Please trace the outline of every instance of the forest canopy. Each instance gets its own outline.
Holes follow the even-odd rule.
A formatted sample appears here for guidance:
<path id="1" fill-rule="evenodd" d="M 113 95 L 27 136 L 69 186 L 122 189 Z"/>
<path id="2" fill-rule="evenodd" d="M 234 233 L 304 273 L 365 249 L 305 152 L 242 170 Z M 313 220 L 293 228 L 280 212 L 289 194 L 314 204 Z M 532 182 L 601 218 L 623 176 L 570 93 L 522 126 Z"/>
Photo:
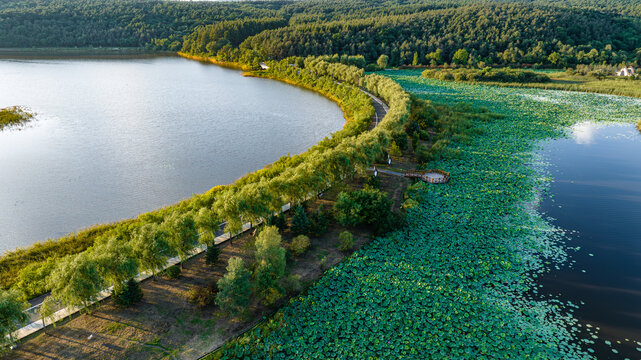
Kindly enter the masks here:
<path id="1" fill-rule="evenodd" d="M 289 56 L 328 55 L 363 55 L 368 63 L 373 63 L 382 55 L 387 55 L 389 66 L 462 64 L 454 55 L 461 50 L 467 51 L 466 65 L 529 65 L 540 64 L 559 67 L 574 66 L 578 64 L 600 64 L 641 63 L 641 4 L 631 0 L 572 0 L 568 1 L 520 0 L 346 0 L 329 2 L 320 0 L 235 2 L 173 2 L 150 0 L 7 0 L 0 3 L 0 48 L 51 47 L 145 47 L 151 49 L 215 55 L 228 44 L 227 53 L 239 46 L 246 51 L 258 52 L 278 61 Z"/>

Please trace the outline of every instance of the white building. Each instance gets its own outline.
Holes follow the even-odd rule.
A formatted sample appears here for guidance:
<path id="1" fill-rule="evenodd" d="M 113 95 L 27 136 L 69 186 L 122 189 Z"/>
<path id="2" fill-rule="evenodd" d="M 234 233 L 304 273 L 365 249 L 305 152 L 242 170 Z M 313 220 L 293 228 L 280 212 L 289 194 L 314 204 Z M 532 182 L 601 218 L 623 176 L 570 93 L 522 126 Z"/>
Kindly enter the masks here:
<path id="1" fill-rule="evenodd" d="M 617 72 L 617 76 L 634 76 L 636 75 L 634 67 L 630 66 L 630 67 L 623 68 Z"/>
<path id="2" fill-rule="evenodd" d="M 270 67 L 263 62 L 260 62 L 259 64 L 262 70 L 268 70 L 269 68 Z"/>

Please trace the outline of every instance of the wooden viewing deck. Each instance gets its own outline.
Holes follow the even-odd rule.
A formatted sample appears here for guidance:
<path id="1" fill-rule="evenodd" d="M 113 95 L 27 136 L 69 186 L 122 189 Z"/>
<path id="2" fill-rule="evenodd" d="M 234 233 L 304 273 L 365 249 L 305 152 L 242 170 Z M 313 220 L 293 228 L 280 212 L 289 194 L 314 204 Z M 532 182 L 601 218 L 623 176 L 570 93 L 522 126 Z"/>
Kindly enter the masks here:
<path id="1" fill-rule="evenodd" d="M 450 175 L 449 173 L 438 169 L 430 169 L 426 170 L 406 170 L 403 175 L 408 178 L 420 178 L 422 181 L 433 184 L 446 183 L 449 181 Z"/>

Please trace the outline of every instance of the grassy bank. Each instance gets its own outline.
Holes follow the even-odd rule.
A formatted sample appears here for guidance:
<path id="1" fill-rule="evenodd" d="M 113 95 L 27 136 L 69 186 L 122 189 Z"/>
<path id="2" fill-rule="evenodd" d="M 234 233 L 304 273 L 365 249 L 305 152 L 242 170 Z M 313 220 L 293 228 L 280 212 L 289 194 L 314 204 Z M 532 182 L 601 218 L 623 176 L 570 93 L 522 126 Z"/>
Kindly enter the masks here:
<path id="1" fill-rule="evenodd" d="M 0 109 L 0 131 L 6 127 L 17 126 L 25 123 L 29 121 L 33 118 L 33 114 L 18 106 L 14 106 L 12 107 L 4 108 Z"/>

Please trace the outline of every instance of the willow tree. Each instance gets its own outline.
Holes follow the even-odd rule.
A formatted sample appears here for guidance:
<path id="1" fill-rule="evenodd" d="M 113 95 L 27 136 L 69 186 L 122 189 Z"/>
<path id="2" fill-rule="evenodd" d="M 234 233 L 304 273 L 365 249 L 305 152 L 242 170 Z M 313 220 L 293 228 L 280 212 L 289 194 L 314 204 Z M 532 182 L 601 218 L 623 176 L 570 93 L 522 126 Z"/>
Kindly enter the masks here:
<path id="1" fill-rule="evenodd" d="M 209 246 L 214 245 L 215 233 L 218 228 L 219 228 L 220 222 L 215 213 L 211 209 L 207 207 L 202 207 L 198 212 L 194 219 L 196 225 L 200 234 L 199 238 L 199 242 Z"/>
<path id="2" fill-rule="evenodd" d="M 119 241 L 115 238 L 111 238 L 104 244 L 94 247 L 91 251 L 99 267 L 100 273 L 105 280 L 109 285 L 113 286 L 115 290 L 123 286 L 124 282 L 129 279 L 135 277 L 138 273 L 138 263 L 134 256 L 134 252 L 130 244 Z"/>
<path id="3" fill-rule="evenodd" d="M 98 299 L 100 293 L 105 287 L 106 283 L 100 272 L 100 265 L 91 252 L 84 252 L 79 254 L 68 256 L 60 260 L 57 267 L 52 273 L 49 278 L 49 284 L 53 298 L 59 301 L 68 307 L 77 307 L 84 308 L 88 313 L 90 310 L 89 306 Z"/>
<path id="4" fill-rule="evenodd" d="M 141 269 L 151 271 L 155 279 L 156 272 L 164 267 L 167 263 L 168 258 L 176 254 L 168 242 L 169 234 L 157 225 L 153 224 L 146 224 L 134 232 L 131 242 L 133 253 L 138 262 Z"/>
<path id="5" fill-rule="evenodd" d="M 168 241 L 169 246 L 177 253 L 180 259 L 182 268 L 184 259 L 188 254 L 198 243 L 198 233 L 195 222 L 192 216 L 188 214 L 184 215 L 174 211 L 171 216 L 167 218 L 163 224 L 163 226 L 168 233 L 169 234 Z"/>
<path id="6" fill-rule="evenodd" d="M 29 319 L 28 315 L 23 311 L 28 308 L 29 304 L 23 301 L 20 293 L 16 290 L 0 290 L 0 352 L 7 345 L 14 346 L 14 341 L 12 333 L 17 330 L 19 326 L 26 324 Z"/>

